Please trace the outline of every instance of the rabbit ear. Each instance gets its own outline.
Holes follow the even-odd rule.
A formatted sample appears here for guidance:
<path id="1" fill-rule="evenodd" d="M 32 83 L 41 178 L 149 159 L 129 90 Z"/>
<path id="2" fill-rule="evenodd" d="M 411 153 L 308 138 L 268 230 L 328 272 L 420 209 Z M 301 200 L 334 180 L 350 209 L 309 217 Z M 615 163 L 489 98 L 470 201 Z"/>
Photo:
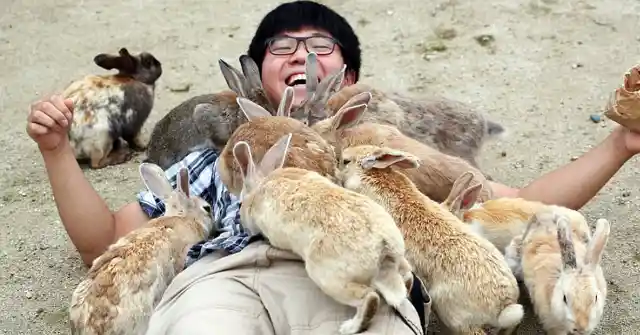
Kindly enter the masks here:
<path id="1" fill-rule="evenodd" d="M 557 238 L 559 243 L 561 256 L 562 256 L 562 261 L 565 269 L 577 268 L 575 252 L 573 243 L 572 238 L 572 233 L 569 218 L 563 215 L 557 215 L 555 219 L 557 226 Z"/>
<path id="2" fill-rule="evenodd" d="M 236 162 L 240 168 L 244 184 L 246 185 L 250 179 L 254 176 L 255 170 L 255 164 L 252 156 L 250 147 L 248 143 L 244 141 L 238 141 L 233 147 L 233 152 L 234 158 Z"/>
<path id="3" fill-rule="evenodd" d="M 287 87 L 285 90 L 277 111 L 277 116 L 281 116 L 290 117 L 291 108 L 293 103 L 294 95 L 294 89 L 291 87 Z"/>
<path id="4" fill-rule="evenodd" d="M 239 97 L 246 97 L 248 93 L 245 84 L 245 77 L 240 71 L 233 67 L 222 59 L 219 59 L 219 63 L 220 69 L 227 84 L 229 88 L 235 92 Z"/>
<path id="5" fill-rule="evenodd" d="M 139 167 L 139 173 L 143 182 L 149 191 L 159 198 L 165 200 L 169 198 L 173 192 L 171 185 L 165 174 L 164 170 L 158 166 L 154 164 L 150 163 L 141 163 Z"/>
<path id="6" fill-rule="evenodd" d="M 244 77 L 247 83 L 248 88 L 261 89 L 263 87 L 260 74 L 260 70 L 255 62 L 249 55 L 244 54 L 239 57 L 239 59 Z"/>
<path id="7" fill-rule="evenodd" d="M 378 169 L 383 169 L 392 166 L 404 169 L 417 168 L 420 163 L 418 158 L 408 153 L 387 148 L 379 148 L 370 155 L 363 158 L 360 162 L 362 168 L 367 169 L 377 168 Z"/>
<path id="8" fill-rule="evenodd" d="M 314 101 L 324 106 L 331 96 L 339 90 L 342 85 L 344 78 L 346 69 L 346 65 L 343 65 L 339 70 L 331 74 L 323 79 L 317 86 L 314 97 Z"/>
<path id="9" fill-rule="evenodd" d="M 459 208 L 454 209 L 452 206 L 455 203 L 456 199 L 463 197 L 463 193 L 469 185 L 473 179 L 475 175 L 470 171 L 466 171 L 455 180 L 447 197 L 443 203 L 445 206 L 451 210 L 459 210 Z"/>
<path id="10" fill-rule="evenodd" d="M 126 73 L 133 73 L 136 71 L 136 67 L 135 58 L 131 56 L 126 48 L 121 48 L 118 56 L 113 55 L 104 53 L 99 54 L 94 57 L 94 63 L 100 67 L 107 70 L 116 69 Z"/>
<path id="11" fill-rule="evenodd" d="M 341 108 L 331 119 L 331 130 L 335 132 L 344 129 L 352 127 L 359 123 L 362 118 L 363 114 L 367 108 L 367 104 L 359 104 L 361 105 L 350 106 Z"/>
<path id="12" fill-rule="evenodd" d="M 465 211 L 471 208 L 478 200 L 483 187 L 480 183 L 475 184 L 475 185 L 468 187 L 462 191 L 458 191 L 455 193 L 452 191 L 447 198 L 444 203 L 447 208 L 452 212 Z"/>
<path id="13" fill-rule="evenodd" d="M 249 121 L 250 121 L 259 117 L 272 116 L 268 111 L 261 106 L 248 99 L 239 96 L 236 100 L 238 105 Z"/>
<path id="14" fill-rule="evenodd" d="M 315 94 L 318 86 L 318 80 L 317 67 L 318 69 L 317 60 L 317 55 L 313 52 L 309 52 L 306 58 L 305 67 L 306 82 L 307 100 L 311 100 Z"/>
<path id="15" fill-rule="evenodd" d="M 600 264 L 604 250 L 609 238 L 610 232 L 610 225 L 608 220 L 602 218 L 597 220 L 594 235 L 588 246 L 587 259 L 585 263 L 591 266 L 596 266 Z"/>
<path id="16" fill-rule="evenodd" d="M 259 165 L 260 172 L 264 176 L 268 175 L 271 172 L 284 166 L 292 138 L 292 133 L 283 136 L 266 152 L 261 161 Z"/>
<path id="17" fill-rule="evenodd" d="M 188 198 L 190 197 L 189 182 L 189 172 L 187 167 L 181 167 L 178 174 L 177 189 Z"/>

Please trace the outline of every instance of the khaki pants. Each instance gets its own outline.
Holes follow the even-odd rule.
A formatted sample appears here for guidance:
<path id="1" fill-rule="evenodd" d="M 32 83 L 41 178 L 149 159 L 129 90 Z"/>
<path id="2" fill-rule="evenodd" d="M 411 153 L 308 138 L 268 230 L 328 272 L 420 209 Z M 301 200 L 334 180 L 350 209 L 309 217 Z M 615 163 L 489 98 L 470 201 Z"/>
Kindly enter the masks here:
<path id="1" fill-rule="evenodd" d="M 260 241 L 251 244 L 240 253 L 226 256 L 210 255 L 196 262 L 177 276 L 169 286 L 151 318 L 147 334 L 222 335 L 258 335 L 312 334 L 322 335 L 337 334 L 341 323 L 355 315 L 355 308 L 339 304 L 325 294 L 308 278 L 302 260 L 292 253 L 276 249 Z M 384 334 L 405 335 L 422 334 L 417 313 L 408 300 L 400 306 L 399 311 L 406 321 L 385 303 L 382 303 L 368 330 L 361 334 Z"/>

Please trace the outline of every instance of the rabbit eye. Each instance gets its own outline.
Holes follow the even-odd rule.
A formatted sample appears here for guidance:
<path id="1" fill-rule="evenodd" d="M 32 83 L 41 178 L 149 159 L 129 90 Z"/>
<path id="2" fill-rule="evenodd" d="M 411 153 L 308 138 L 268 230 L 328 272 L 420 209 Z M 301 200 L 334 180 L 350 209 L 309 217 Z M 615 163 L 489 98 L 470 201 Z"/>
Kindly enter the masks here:
<path id="1" fill-rule="evenodd" d="M 563 297 L 563 300 L 566 305 L 567 303 L 567 298 L 565 294 Z"/>
<path id="2" fill-rule="evenodd" d="M 212 210 L 211 206 L 207 204 L 208 205 L 205 205 L 202 207 L 205 212 L 209 214 L 211 214 L 211 210 Z"/>
<path id="3" fill-rule="evenodd" d="M 342 164 L 346 166 L 347 165 L 351 163 L 351 160 L 347 159 L 343 159 L 342 162 Z"/>

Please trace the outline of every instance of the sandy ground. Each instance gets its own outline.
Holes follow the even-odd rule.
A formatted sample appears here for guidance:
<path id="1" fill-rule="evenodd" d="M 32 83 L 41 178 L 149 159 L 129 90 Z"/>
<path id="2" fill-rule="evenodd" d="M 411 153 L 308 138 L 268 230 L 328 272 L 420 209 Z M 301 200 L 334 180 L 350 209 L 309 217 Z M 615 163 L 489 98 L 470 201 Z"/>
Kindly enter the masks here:
<path id="1" fill-rule="evenodd" d="M 558 1 L 554 0 L 447 1 L 421 2 L 410 0 L 357 0 L 345 1 L 331 0 L 323 2 L 347 16 L 363 42 L 363 81 L 385 88 L 441 94 L 478 105 L 511 129 L 511 139 L 493 143 L 486 151 L 482 164 L 493 177 L 513 186 L 522 186 L 542 174 L 564 164 L 604 138 L 612 129 L 612 122 L 593 123 L 589 115 L 600 112 L 608 93 L 621 82 L 622 73 L 639 60 L 640 48 L 640 2 L 633 0 Z M 69 81 L 88 73 L 105 73 L 91 62 L 94 55 L 103 52 L 115 52 L 124 45 L 134 52 L 147 49 L 162 61 L 165 71 L 159 83 L 155 109 L 146 126 L 146 131 L 173 106 L 193 95 L 225 88 L 216 60 L 221 57 L 233 63 L 246 48 L 259 19 L 278 2 L 216 0 L 200 1 L 139 0 L 130 2 L 1 0 L 0 33 L 0 143 L 6 159 L 0 163 L 0 216 L 6 222 L 0 230 L 0 334 L 42 334 L 67 333 L 65 310 L 71 292 L 85 271 L 60 222 L 37 147 L 24 133 L 28 104 L 43 95 L 62 89 Z M 612 220 L 612 235 L 604 260 L 610 295 L 599 334 L 633 334 L 640 326 L 640 278 L 637 223 L 638 183 L 632 180 L 638 173 L 636 160 L 631 160 L 584 210 L 593 224 L 598 216 Z M 142 185 L 136 173 L 137 161 L 85 174 L 114 210 L 132 200 Z M 174 91 L 190 85 L 190 92 Z"/>

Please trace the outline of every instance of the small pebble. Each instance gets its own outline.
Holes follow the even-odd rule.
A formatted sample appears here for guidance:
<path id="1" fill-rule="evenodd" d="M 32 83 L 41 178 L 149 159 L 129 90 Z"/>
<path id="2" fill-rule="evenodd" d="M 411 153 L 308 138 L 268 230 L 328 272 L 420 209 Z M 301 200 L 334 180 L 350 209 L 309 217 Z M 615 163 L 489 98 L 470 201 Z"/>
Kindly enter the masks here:
<path id="1" fill-rule="evenodd" d="M 572 156 L 571 159 L 571 161 L 575 161 L 580 157 L 576 156 Z"/>
<path id="2" fill-rule="evenodd" d="M 590 117 L 591 121 L 595 122 L 593 123 L 598 123 L 602 121 L 602 119 L 600 115 L 596 114 L 591 114 Z"/>
<path id="3" fill-rule="evenodd" d="M 44 312 L 44 308 L 41 307 L 36 310 L 36 315 L 39 315 L 43 313 Z"/>
<path id="4" fill-rule="evenodd" d="M 28 299 L 32 299 L 33 297 L 33 293 L 29 291 L 28 290 L 25 294 L 25 297 Z"/>
<path id="5" fill-rule="evenodd" d="M 629 191 L 624 191 L 622 194 L 623 197 L 629 197 L 631 194 L 631 192 Z"/>
<path id="6" fill-rule="evenodd" d="M 581 63 L 574 63 L 572 66 L 573 69 L 575 69 L 583 67 L 583 64 Z"/>
<path id="7" fill-rule="evenodd" d="M 501 153 L 501 157 L 506 157 L 507 155 L 506 151 L 502 151 Z"/>

